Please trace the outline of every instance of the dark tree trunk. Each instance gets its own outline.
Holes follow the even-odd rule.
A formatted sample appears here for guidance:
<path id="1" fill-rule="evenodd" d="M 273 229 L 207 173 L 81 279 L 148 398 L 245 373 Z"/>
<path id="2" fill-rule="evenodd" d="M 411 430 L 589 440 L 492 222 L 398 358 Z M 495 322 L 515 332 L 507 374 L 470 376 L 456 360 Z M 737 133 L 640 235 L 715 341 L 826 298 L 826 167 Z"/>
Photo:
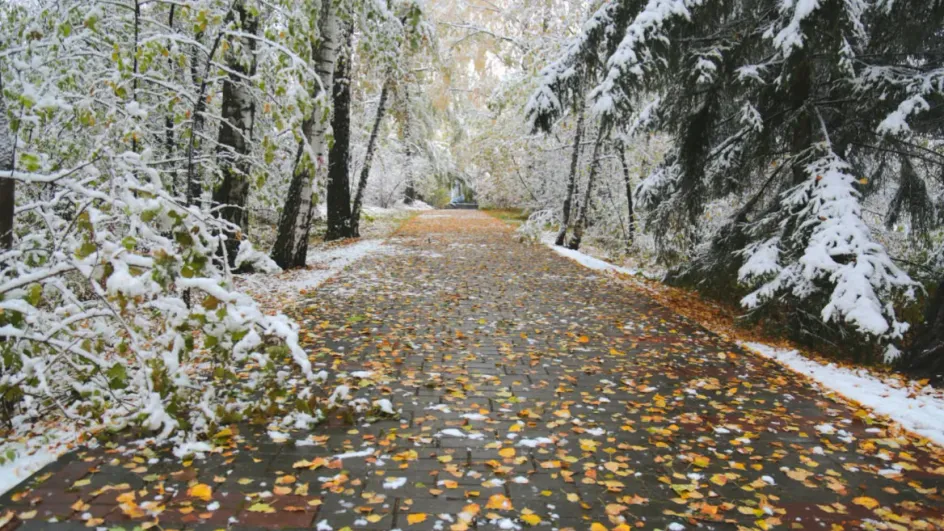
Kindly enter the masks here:
<path id="1" fill-rule="evenodd" d="M 11 178 L 0 178 L 0 250 L 6 251 L 12 248 L 13 244 L 14 216 L 15 212 L 15 180 Z M 14 140 L 7 115 L 5 100 L 0 94 L 0 171 L 10 171 L 14 169 L 15 156 Z"/>
<path id="2" fill-rule="evenodd" d="M 192 55 L 191 74 L 195 83 L 199 83 L 198 94 L 191 117 L 190 137 L 187 152 L 186 193 L 186 205 L 194 205 L 199 201 L 203 193 L 202 177 L 195 163 L 195 156 L 200 147 L 199 137 L 205 121 L 206 93 L 209 83 L 209 70 L 213 62 L 213 60 L 224 34 L 221 30 L 217 35 L 207 57 L 207 62 L 201 78 L 198 74 L 197 64 L 199 53 L 199 48 L 195 47 Z M 200 39 L 200 33 L 196 37 Z"/>
<path id="3" fill-rule="evenodd" d="M 623 173 L 628 210 L 628 221 L 627 240 L 626 244 L 627 250 L 633 246 L 635 237 L 635 216 L 633 198 L 633 192 L 629 168 L 625 156 L 625 147 L 621 141 L 616 146 Z"/>
<path id="4" fill-rule="evenodd" d="M 375 150 L 380 127 L 384 114 L 389 91 L 389 81 L 383 85 L 375 118 L 358 184 L 351 215 L 354 236 L 359 236 L 359 221 L 363 198 L 367 183 L 371 167 L 372 160 Z"/>
<path id="5" fill-rule="evenodd" d="M 248 229 L 249 165 L 246 158 L 251 149 L 250 138 L 255 109 L 251 91 L 244 78 L 251 74 L 251 70 L 235 51 L 234 47 L 229 47 L 226 58 L 227 67 L 233 72 L 224 79 L 221 115 L 222 119 L 218 139 L 217 155 L 222 179 L 213 194 L 213 204 L 219 206 L 218 217 L 232 225 L 226 232 L 227 238 L 225 249 L 229 265 L 234 265 L 240 241 Z M 259 23 L 248 11 L 242 2 L 234 6 L 233 13 L 239 17 L 243 32 L 255 35 Z M 251 56 L 255 49 L 255 39 L 247 37 L 242 39 L 241 46 Z"/>
<path id="6" fill-rule="evenodd" d="M 608 131 L 608 126 L 605 120 L 600 126 L 595 142 L 591 158 L 591 162 L 587 185 L 585 190 L 583 202 L 579 210 L 580 212 L 575 223 L 572 236 L 568 244 L 568 248 L 572 250 L 578 250 L 582 242 L 583 235 L 588 221 L 589 211 L 591 207 L 592 195 L 593 188 L 596 176 L 599 170 L 599 160 L 601 147 L 604 141 Z"/>
<path id="7" fill-rule="evenodd" d="M 564 245 L 570 220 L 573 200 L 575 193 L 578 166 L 579 160 L 580 146 L 583 134 L 584 116 L 584 110 L 582 105 L 578 113 L 575 136 L 571 164 L 570 173 L 565 200 L 563 206 L 562 216 L 560 229 L 555 240 L 555 245 L 560 246 Z"/>
<path id="8" fill-rule="evenodd" d="M 174 132 L 174 120 L 173 113 L 169 111 L 165 116 L 165 142 L 166 158 L 171 161 L 176 150 L 176 142 Z M 178 192 L 177 173 L 177 164 L 174 162 L 169 162 L 169 168 L 168 172 L 170 175 L 168 186 L 171 190 L 173 196 L 177 197 Z M 168 28 L 173 31 L 176 4 L 171 4 L 169 12 L 168 23 Z M 168 67 L 172 72 L 176 71 L 173 59 L 168 57 Z"/>
<path id="9" fill-rule="evenodd" d="M 404 202 L 409 205 L 414 203 L 417 197 L 412 169 L 413 149 L 412 127 L 410 111 L 410 100 L 409 87 L 405 85 L 403 88 L 404 110 L 404 133 L 406 182 L 404 192 Z"/>
<path id="10" fill-rule="evenodd" d="M 322 175 L 325 164 L 326 136 L 329 120 L 317 106 L 302 124 L 303 138 L 299 143 L 291 183 L 279 220 L 276 240 L 271 253 L 272 259 L 282 268 L 304 267 L 306 263 L 308 242 L 315 204 L 313 189 L 318 176 Z M 338 14 L 332 0 L 322 0 L 319 22 L 319 39 L 312 42 L 312 60 L 322 83 L 311 94 L 313 100 L 320 96 L 322 88 L 327 91 L 332 86 L 339 38 Z M 314 160 L 306 160 L 306 146 L 314 155 Z"/>
<path id="11" fill-rule="evenodd" d="M 356 236 L 352 219 L 350 185 L 351 98 L 350 59 L 350 49 L 347 45 L 345 52 L 339 54 L 336 63 L 332 94 L 334 110 L 332 125 L 334 141 L 329 153 L 329 168 L 327 180 L 327 229 L 324 240 L 329 241 Z"/>
<path id="12" fill-rule="evenodd" d="M 910 348 L 905 354 L 901 362 L 902 367 L 909 371 L 931 379 L 932 383 L 936 385 L 944 384 L 944 275 L 938 283 L 934 297 L 929 301 L 925 316 L 925 321 L 922 325 Z"/>

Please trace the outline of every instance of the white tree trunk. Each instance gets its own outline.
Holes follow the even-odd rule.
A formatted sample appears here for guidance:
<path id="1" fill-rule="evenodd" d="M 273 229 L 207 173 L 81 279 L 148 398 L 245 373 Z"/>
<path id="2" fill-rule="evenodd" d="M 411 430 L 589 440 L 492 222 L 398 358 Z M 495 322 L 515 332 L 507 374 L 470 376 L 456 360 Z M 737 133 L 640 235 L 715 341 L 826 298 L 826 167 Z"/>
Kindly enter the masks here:
<path id="1" fill-rule="evenodd" d="M 309 232 L 315 206 L 312 201 L 314 182 L 320 182 L 327 166 L 327 135 L 330 125 L 330 92 L 339 43 L 340 22 L 335 0 L 322 0 L 321 18 L 319 22 L 320 40 L 312 45 L 315 65 L 321 83 L 314 97 L 317 103 L 310 117 L 303 126 L 305 137 L 301 143 L 292 181 L 279 224 L 276 242 L 272 252 L 273 259 L 283 268 L 300 267 L 305 265 Z M 307 152 L 312 164 L 303 165 L 303 156 Z M 314 166 L 314 172 L 307 169 Z"/>

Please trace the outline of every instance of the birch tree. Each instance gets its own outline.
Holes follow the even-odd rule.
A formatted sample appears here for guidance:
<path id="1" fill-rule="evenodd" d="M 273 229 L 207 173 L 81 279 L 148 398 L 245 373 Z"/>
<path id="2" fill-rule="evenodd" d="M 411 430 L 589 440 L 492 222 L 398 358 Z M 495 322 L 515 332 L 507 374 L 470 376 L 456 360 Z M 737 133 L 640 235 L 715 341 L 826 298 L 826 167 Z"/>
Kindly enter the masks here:
<path id="1" fill-rule="evenodd" d="M 335 0 L 321 0 L 318 18 L 317 34 L 312 33 L 311 48 L 311 61 L 318 74 L 318 83 L 313 87 L 311 98 L 313 106 L 302 127 L 290 186 L 280 215 L 277 236 L 271 255 L 274 261 L 282 268 L 303 267 L 306 262 L 308 244 L 314 208 L 315 185 L 320 181 L 319 176 L 327 166 L 326 160 L 331 109 L 328 93 L 333 84 L 333 77 L 339 44 L 340 10 L 342 5 Z"/>

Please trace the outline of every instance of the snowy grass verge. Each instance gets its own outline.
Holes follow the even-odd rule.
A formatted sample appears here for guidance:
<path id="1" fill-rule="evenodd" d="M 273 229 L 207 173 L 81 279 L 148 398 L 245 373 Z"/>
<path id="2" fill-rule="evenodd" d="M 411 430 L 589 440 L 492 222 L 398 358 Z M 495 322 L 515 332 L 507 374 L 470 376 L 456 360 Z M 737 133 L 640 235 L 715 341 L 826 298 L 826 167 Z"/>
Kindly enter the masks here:
<path id="1" fill-rule="evenodd" d="M 944 447 L 944 393 L 928 386 L 902 387 L 896 379 L 882 378 L 863 369 L 845 368 L 832 363 L 822 363 L 805 357 L 796 350 L 777 348 L 754 342 L 737 342 L 743 347 L 812 379 L 821 385 L 857 402 L 897 422 L 905 428 Z M 921 387 L 917 392 L 914 387 Z"/>
<path id="2" fill-rule="evenodd" d="M 581 252 L 558 246 L 554 244 L 555 234 L 551 233 L 544 233 L 541 238 L 541 242 L 556 253 L 562 256 L 570 259 L 591 270 L 606 272 L 613 272 L 632 276 L 641 275 L 647 278 L 658 280 L 658 277 L 647 272 L 636 269 L 621 267 Z"/>
<path id="3" fill-rule="evenodd" d="M 314 290 L 349 266 L 370 255 L 394 253 L 397 247 L 381 240 L 362 240 L 354 242 L 309 249 L 306 268 L 287 271 L 275 275 L 261 274 L 241 275 L 240 282 L 256 299 L 271 307 L 279 308 L 289 299 L 297 297 L 300 293 Z M 275 296 L 276 300 L 268 299 Z"/>
<path id="4" fill-rule="evenodd" d="M 9 440 L 0 445 L 0 452 L 4 457 L 4 462 L 0 466 L 0 495 L 4 494 L 48 464 L 54 461 L 60 456 L 74 449 L 76 445 L 77 435 L 75 429 L 60 429 L 50 428 L 42 433 L 15 440 Z"/>

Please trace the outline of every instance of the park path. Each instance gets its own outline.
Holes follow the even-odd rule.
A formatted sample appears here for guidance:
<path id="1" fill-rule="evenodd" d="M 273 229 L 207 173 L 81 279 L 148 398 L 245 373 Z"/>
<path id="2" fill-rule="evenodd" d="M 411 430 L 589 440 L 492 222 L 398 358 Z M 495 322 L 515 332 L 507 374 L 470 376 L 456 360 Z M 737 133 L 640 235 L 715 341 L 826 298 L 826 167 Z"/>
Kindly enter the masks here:
<path id="1" fill-rule="evenodd" d="M 238 427 L 235 434 L 220 436 L 216 452 L 183 464 L 160 449 L 131 454 L 108 448 L 84 451 L 60 460 L 0 501 L 1 506 L 26 514 L 24 529 L 82 528 L 89 519 L 94 525 L 132 527 L 137 522 L 157 522 L 161 529 L 274 528 L 445 530 L 480 529 L 862 529 L 944 529 L 944 461 L 938 449 L 807 383 L 802 377 L 724 341 L 605 276 L 585 269 L 542 246 L 520 243 L 509 226 L 479 211 L 431 211 L 413 219 L 384 245 L 385 251 L 366 258 L 306 295 L 295 309 L 314 362 L 363 401 L 365 412 L 342 411 L 312 429 Z M 74 521 L 53 526 L 42 521 L 53 516 Z M 388 399 L 396 415 L 382 415 Z"/>

